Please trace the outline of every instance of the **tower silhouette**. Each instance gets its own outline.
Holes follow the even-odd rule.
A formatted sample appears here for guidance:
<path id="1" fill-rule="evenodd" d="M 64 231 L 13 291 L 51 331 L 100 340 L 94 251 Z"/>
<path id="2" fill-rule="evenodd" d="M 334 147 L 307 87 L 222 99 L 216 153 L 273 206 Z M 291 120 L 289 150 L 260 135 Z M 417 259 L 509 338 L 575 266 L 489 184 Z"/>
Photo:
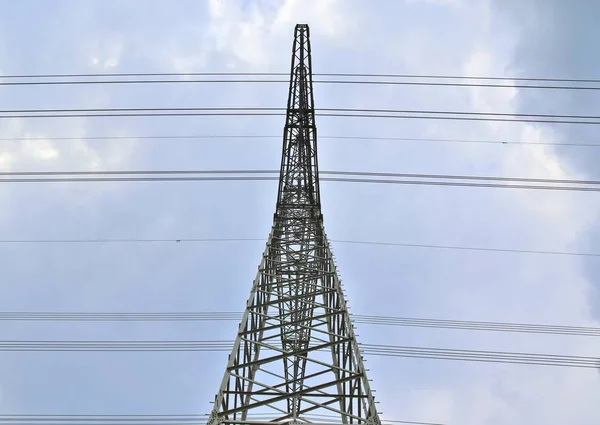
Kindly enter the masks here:
<path id="1" fill-rule="evenodd" d="M 295 28 L 286 119 L 284 130 L 282 160 L 274 221 L 226 369 L 208 424 L 231 424 L 314 423 L 331 423 L 380 425 L 379 419 L 330 248 L 324 229 L 321 209 L 317 153 L 317 136 L 314 109 L 311 56 L 308 25 L 298 24 Z"/>

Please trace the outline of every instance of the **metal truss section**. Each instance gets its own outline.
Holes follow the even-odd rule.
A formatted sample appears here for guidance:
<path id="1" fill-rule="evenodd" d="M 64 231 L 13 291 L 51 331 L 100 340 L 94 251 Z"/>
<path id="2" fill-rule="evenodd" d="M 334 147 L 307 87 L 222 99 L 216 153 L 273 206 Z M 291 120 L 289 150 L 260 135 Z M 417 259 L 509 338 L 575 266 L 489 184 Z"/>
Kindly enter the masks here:
<path id="1" fill-rule="evenodd" d="M 289 92 L 278 195 L 274 223 L 251 292 L 215 403 L 209 424 L 254 424 L 325 422 L 323 417 L 332 418 L 328 423 L 380 425 L 379 419 L 328 241 L 324 231 L 320 200 L 309 31 L 308 25 L 297 25 L 295 31 Z"/>

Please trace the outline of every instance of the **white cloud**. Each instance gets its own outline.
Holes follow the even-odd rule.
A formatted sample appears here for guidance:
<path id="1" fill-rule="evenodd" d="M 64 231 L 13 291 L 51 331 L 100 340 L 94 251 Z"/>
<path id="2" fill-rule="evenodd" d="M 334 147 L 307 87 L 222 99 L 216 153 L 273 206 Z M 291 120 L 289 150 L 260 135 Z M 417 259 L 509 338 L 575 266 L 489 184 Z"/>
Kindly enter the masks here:
<path id="1" fill-rule="evenodd" d="M 346 35 L 355 22 L 351 14 L 342 5 L 342 1 L 338 0 L 326 0 L 309 2 L 300 0 L 286 0 L 278 11 L 273 25 L 276 31 L 283 34 L 287 34 L 292 27 L 298 23 L 306 23 L 320 36 L 324 36 L 330 39 L 340 40 Z"/>
<path id="2" fill-rule="evenodd" d="M 182 25 L 177 34 L 167 40 L 160 40 L 153 53 L 162 68 L 166 63 L 176 72 L 193 72 L 205 67 L 218 65 L 227 69 L 251 70 L 256 69 L 263 71 L 273 68 L 279 69 L 282 62 L 286 62 L 290 59 L 281 55 L 281 51 L 289 51 L 289 45 L 292 39 L 294 25 L 298 23 L 309 23 L 312 34 L 322 40 L 343 44 L 348 42 L 348 34 L 357 29 L 353 8 L 338 0 L 289 0 L 241 2 L 237 0 L 211 0 L 206 3 L 207 21 L 194 24 L 187 23 Z"/>
<path id="3" fill-rule="evenodd" d="M 5 392 L 3 389 L 2 383 L 0 381 L 0 412 L 10 412 L 10 407 L 6 398 Z"/>
<path id="4" fill-rule="evenodd" d="M 25 141 L 23 144 L 23 150 L 34 159 L 40 161 L 55 161 L 59 159 L 59 152 L 56 148 L 50 141 L 46 139 L 31 141 Z"/>
<path id="5" fill-rule="evenodd" d="M 71 131 L 60 134 L 61 140 L 56 140 L 44 132 L 34 128 L 30 129 L 26 120 L 13 119 L 0 131 L 0 137 L 4 146 L 2 150 L 2 169 L 6 171 L 28 170 L 35 171 L 51 169 L 74 170 L 79 170 L 83 171 L 105 169 L 113 167 L 126 166 L 134 151 L 136 144 L 136 139 L 108 140 L 102 144 L 91 145 L 86 138 L 88 134 L 84 120 L 73 123 L 67 128 Z M 114 136 L 128 136 L 125 132 Z"/>
<path id="6" fill-rule="evenodd" d="M 558 155 L 553 146 L 542 144 L 560 141 L 560 136 L 554 133 L 552 127 L 530 124 L 517 125 L 498 122 L 488 124 L 490 139 L 534 143 L 543 143 L 538 146 L 528 145 L 522 146 L 518 155 L 502 155 L 503 175 L 523 177 L 557 179 L 576 179 L 585 177 L 570 166 Z M 539 191 L 537 192 L 517 192 L 515 196 L 525 209 L 534 214 L 538 213 L 556 221 L 554 234 L 560 232 L 564 239 L 565 248 L 571 245 L 574 237 L 592 223 L 600 209 L 598 203 L 588 197 L 583 198 L 580 194 L 561 194 L 557 197 Z M 471 89 L 473 109 L 482 112 L 493 111 L 511 113 L 518 113 L 515 100 L 518 94 L 518 89 L 493 90 L 475 87 Z M 486 52 L 477 51 L 472 56 L 465 69 L 465 75 L 497 75 L 506 66 L 505 62 L 493 64 L 492 57 L 499 57 L 492 54 L 493 47 L 489 46 Z"/>
<path id="7" fill-rule="evenodd" d="M 125 43 L 121 34 L 107 33 L 100 37 L 89 41 L 87 49 L 88 49 L 89 64 L 94 68 L 99 68 L 104 72 L 112 70 L 118 67 L 125 50 Z"/>
<path id="8" fill-rule="evenodd" d="M 403 0 L 408 4 L 428 4 L 442 6 L 463 6 L 464 4 L 464 0 Z"/>
<path id="9" fill-rule="evenodd" d="M 420 413 L 442 411 L 426 417 L 433 421 L 440 420 L 468 425 L 521 423 L 574 424 L 593 424 L 597 415 L 596 399 L 600 388 L 600 380 L 594 370 L 549 370 L 537 367 L 499 366 L 490 369 L 499 371 L 496 376 L 488 373 L 473 374 L 462 384 L 439 383 L 453 387 L 451 401 L 442 396 L 441 410 L 431 406 L 440 396 L 437 388 L 420 395 L 421 400 L 414 400 Z M 559 280 L 543 270 L 530 268 L 525 260 L 522 266 L 515 265 L 515 273 L 526 277 L 528 285 L 520 288 L 511 288 L 514 283 L 497 281 L 507 291 L 516 291 L 518 297 L 512 302 L 499 298 L 494 306 L 485 304 L 488 312 L 497 311 L 507 317 L 526 317 L 531 321 L 539 323 L 576 323 L 594 326 L 599 324 L 591 318 L 588 294 L 592 286 L 582 273 L 580 260 L 569 261 Z M 551 246 L 558 250 L 569 250 L 578 236 L 600 213 L 599 203 L 579 194 L 557 193 L 542 191 L 509 191 L 498 195 L 506 201 L 505 211 L 514 211 L 516 221 L 530 225 L 527 239 L 532 246 Z M 491 159 L 489 150 L 475 146 L 465 148 L 465 153 L 493 170 L 492 175 L 534 177 L 565 179 L 578 177 L 557 154 L 551 146 L 525 146 L 516 151 L 510 150 Z M 487 123 L 474 128 L 473 134 L 463 133 L 460 138 L 553 142 L 556 138 L 548 128 L 529 124 Z M 499 75 L 511 56 L 502 54 L 494 45 L 480 41 L 478 47 L 466 58 L 464 75 Z M 519 112 L 514 106 L 517 89 L 470 88 L 470 110 L 477 111 Z M 598 342 L 589 338 L 563 339 L 559 345 L 551 340 L 538 340 L 527 343 L 522 351 L 592 355 L 600 349 Z M 485 303 L 486 297 L 479 299 L 475 293 L 468 303 Z M 499 386 L 505 388 L 510 395 L 494 390 Z M 488 275 L 485 284 L 490 285 L 496 280 Z M 491 337 L 477 336 L 479 341 L 491 341 Z M 494 218 L 490 217 L 490 226 L 494 226 Z"/>
<path id="10" fill-rule="evenodd" d="M 308 23 L 313 31 L 324 37 L 341 40 L 350 25 L 349 16 L 342 7 L 340 0 L 323 0 L 315 1 L 283 0 L 274 4 L 270 2 L 252 2 L 245 8 L 237 0 L 210 0 L 208 8 L 210 19 L 208 37 L 214 49 L 232 55 L 237 61 L 241 62 L 240 66 L 265 67 L 272 66 L 275 59 L 281 56 L 279 46 L 289 44 L 292 37 L 291 29 L 297 23 Z"/>
<path id="11" fill-rule="evenodd" d="M 131 168 L 131 160 L 136 155 L 137 139 L 102 140 L 91 142 L 85 138 L 89 133 L 84 119 L 73 121 L 59 136 L 69 139 L 55 140 L 45 132 L 39 129 L 28 120 L 15 119 L 6 122 L 0 133 L 0 145 L 2 149 L 0 156 L 0 171 L 6 172 L 25 171 L 84 171 L 126 169 Z M 108 183 L 95 186 L 93 191 L 82 191 L 83 187 L 79 185 L 60 184 L 52 190 L 56 200 L 60 199 L 65 209 L 70 205 L 85 202 L 96 202 L 95 199 L 103 193 L 122 190 L 121 185 Z M 4 184 L 0 188 L 0 222 L 6 223 L 15 218 L 20 208 L 17 196 L 23 189 L 24 183 Z M 36 186 L 38 190 L 43 190 L 41 186 Z M 126 132 L 120 136 L 128 136 Z"/>

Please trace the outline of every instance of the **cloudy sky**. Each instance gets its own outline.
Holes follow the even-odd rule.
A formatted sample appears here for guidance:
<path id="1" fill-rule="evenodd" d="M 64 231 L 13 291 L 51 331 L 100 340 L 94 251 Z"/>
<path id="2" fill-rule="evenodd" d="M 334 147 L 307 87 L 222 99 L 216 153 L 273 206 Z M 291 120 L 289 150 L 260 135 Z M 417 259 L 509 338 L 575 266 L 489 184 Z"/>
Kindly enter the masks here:
<path id="1" fill-rule="evenodd" d="M 209 0 L 100 0 L 3 1 L 0 17 L 0 74 L 140 72 L 288 71 L 294 24 L 310 24 L 314 71 L 582 78 L 599 78 L 600 68 L 595 41 L 600 38 L 600 4 L 593 0 Z M 600 264 L 596 258 L 353 245 L 332 243 L 353 312 L 362 314 L 600 326 Z M 0 244 L 0 311 L 240 311 L 248 295 L 264 241 L 203 244 Z M 596 194 L 469 188 L 393 186 L 323 182 L 322 195 L 326 230 L 331 239 L 561 251 L 600 252 L 600 203 Z M 0 239 L 187 238 L 266 238 L 270 229 L 277 185 L 267 182 L 164 183 L 4 184 L 0 186 Z M 280 139 L 143 139 L 136 136 L 231 135 L 281 135 L 282 117 L 5 119 L 0 122 L 0 171 L 167 169 L 271 169 L 279 167 Z M 387 141 L 333 140 L 325 136 L 347 136 L 598 143 L 596 126 L 372 119 L 318 118 L 321 170 L 439 173 L 551 178 L 600 178 L 597 169 L 600 149 L 568 146 Z M 595 370 L 372 357 L 367 362 L 384 418 L 445 423 L 449 425 L 593 425 L 600 419 L 600 374 Z M 0 414 L 207 414 L 225 369 L 226 353 L 7 353 L 0 353 Z M 314 96 L 318 107 L 418 109 L 600 115 L 596 92 L 479 88 L 393 87 L 317 85 Z M 214 106 L 285 106 L 286 84 L 226 85 L 175 84 L 116 86 L 0 87 L 1 109 Z M 434 347 L 598 356 L 600 343 L 590 338 L 393 328 L 360 325 L 360 342 Z M 120 340 L 233 339 L 236 323 L 9 323 L 0 324 L 1 340 Z M 91 136 L 133 136 L 117 140 L 82 140 Z"/>

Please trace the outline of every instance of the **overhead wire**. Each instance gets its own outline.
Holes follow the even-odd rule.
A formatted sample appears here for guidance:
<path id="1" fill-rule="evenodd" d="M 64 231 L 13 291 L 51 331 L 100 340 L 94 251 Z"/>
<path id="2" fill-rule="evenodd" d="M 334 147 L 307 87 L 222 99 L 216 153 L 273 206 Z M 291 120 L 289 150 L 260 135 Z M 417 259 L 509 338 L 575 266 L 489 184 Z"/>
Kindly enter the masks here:
<path id="1" fill-rule="evenodd" d="M 477 362 L 518 364 L 527 365 L 550 366 L 600 369 L 600 358 L 595 357 L 579 356 L 552 355 L 531 353 L 495 352 L 491 351 L 447 349 L 418 347 L 406 347 L 383 345 L 361 344 L 363 354 L 388 357 L 404 357 L 413 358 Z"/>
<path id="2" fill-rule="evenodd" d="M 600 357 L 545 354 L 516 352 L 505 352 L 433 348 L 427 347 L 401 346 L 370 344 L 358 344 L 362 354 L 376 356 L 397 357 L 494 363 L 500 363 L 578 368 L 600 368 Z M 22 341 L 0 341 L 0 352 L 46 352 L 50 351 L 67 352 L 217 352 L 230 351 L 233 345 L 232 341 L 187 340 L 175 341 Z"/>
<path id="3" fill-rule="evenodd" d="M 325 80 L 313 79 L 314 83 L 371 84 L 393 84 L 446 86 L 521 88 L 583 90 L 598 90 L 600 87 L 584 85 L 571 85 L 565 86 L 520 84 L 524 82 L 567 83 L 587 84 L 594 83 L 600 83 L 598 79 L 541 78 L 478 76 L 427 75 L 409 74 L 363 73 L 312 73 L 313 77 L 320 77 L 337 78 L 333 80 Z M 0 79 L 30 79 L 83 78 L 94 78 L 95 80 L 32 81 L 0 82 L 5 85 L 77 84 L 124 84 L 147 83 L 168 83 L 187 82 L 191 83 L 206 82 L 277 82 L 288 83 L 289 79 L 277 80 L 257 80 L 256 77 L 288 77 L 290 73 L 278 72 L 200 72 L 178 73 L 158 72 L 151 73 L 71 73 L 8 75 L 1 75 Z M 454 80 L 465 81 L 469 80 L 488 81 L 506 81 L 513 82 L 508 84 L 488 83 L 468 83 L 424 81 L 410 81 L 416 79 L 437 80 Z M 173 77 L 229 77 L 225 80 L 194 80 L 190 79 L 174 80 Z M 369 78 L 403 80 L 409 81 L 382 81 L 364 80 L 364 78 Z M 137 77 L 137 80 L 109 80 L 113 78 L 125 78 Z M 154 80 L 148 80 L 149 77 L 170 77 L 170 79 Z M 230 77 L 251 77 L 251 79 L 234 80 Z M 363 80 L 348 80 L 347 78 L 359 78 Z"/>
<path id="4" fill-rule="evenodd" d="M 384 316 L 352 314 L 351 319 L 353 323 L 370 325 L 429 328 L 461 330 L 505 332 L 536 334 L 543 334 L 600 337 L 600 328 L 593 327 L 504 322 L 454 320 L 425 318 Z M 218 321 L 235 321 L 239 322 L 242 318 L 242 312 L 114 312 L 5 312 L 0 312 L 0 321 L 45 321 L 68 322 L 176 322 L 189 321 L 193 322 Z"/>
<path id="5" fill-rule="evenodd" d="M 218 181 L 277 181 L 279 170 L 148 170 L 114 171 L 107 170 L 103 171 L 16 171 L 0 173 L 0 183 L 48 183 L 81 182 L 133 182 Z M 592 187 L 600 185 L 600 181 L 588 180 L 552 179 L 511 177 L 477 176 L 430 174 L 339 171 L 332 171 L 324 170 L 319 173 L 325 176 L 331 175 L 345 177 L 321 177 L 319 181 L 336 182 L 394 184 L 441 186 L 497 188 L 595 192 L 600 191 L 600 187 Z M 87 177 L 89 176 L 122 176 L 120 177 Z M 543 183 L 543 185 L 533 185 L 527 183 Z M 522 183 L 520 184 L 507 184 L 502 182 Z M 390 177 L 394 179 L 384 179 L 380 177 Z M 482 183 L 481 181 L 490 182 L 494 183 Z M 451 180 L 444 181 L 439 179 Z"/>
<path id="6" fill-rule="evenodd" d="M 232 72 L 229 71 L 225 72 L 133 72 L 111 73 L 54 73 L 32 74 L 8 74 L 0 75 L 0 79 L 49 78 L 86 78 L 139 77 L 173 77 L 206 76 L 289 76 L 289 72 Z M 600 83 L 600 79 L 582 78 L 529 77 L 507 76 L 509 77 L 489 76 L 479 76 L 420 74 L 378 73 L 357 73 L 323 72 L 313 72 L 312 75 L 322 77 L 347 77 L 370 78 L 406 78 L 413 79 L 417 78 L 438 79 L 454 79 L 499 80 L 530 81 L 563 82 L 590 83 Z"/>
<path id="7" fill-rule="evenodd" d="M 544 255 L 567 256 L 600 257 L 600 253 L 592 253 L 578 252 L 543 250 L 517 249 L 487 247 L 481 247 L 454 245 L 428 244 L 406 243 L 375 241 L 345 240 L 332 239 L 331 242 L 348 244 L 361 245 L 389 246 L 394 247 L 417 248 L 466 251 L 485 252 L 515 253 L 524 254 L 539 254 Z"/>
<path id="8" fill-rule="evenodd" d="M 91 424 L 95 424 L 99 422 L 116 425 L 121 424 L 142 425 L 146 423 L 159 424 L 171 424 L 182 423 L 190 425 L 193 424 L 205 424 L 210 415 L 206 414 L 108 414 L 101 415 L 99 414 L 2 414 L 0 417 L 0 424 L 15 424 L 24 425 L 29 424 L 34 425 L 61 422 L 75 422 L 82 425 Z M 339 416 L 318 414 L 303 414 L 299 416 L 304 419 L 317 420 L 323 423 L 330 423 L 335 424 L 334 419 L 339 423 Z M 382 425 L 391 424 L 424 425 L 444 425 L 440 423 L 381 419 Z M 248 419 L 254 422 L 262 420 L 269 420 L 270 418 L 264 414 L 248 414 Z"/>
<path id="9" fill-rule="evenodd" d="M 139 80 L 73 80 L 51 81 L 16 81 L 4 82 L 0 81 L 0 86 L 39 86 L 104 85 L 149 84 L 227 84 L 225 83 L 244 84 L 255 83 L 259 84 L 278 83 L 284 83 L 289 84 L 289 80 L 285 79 L 184 79 L 177 80 L 171 79 L 145 79 Z M 490 88 L 531 89 L 562 90 L 591 91 L 596 91 L 600 90 L 600 86 L 591 86 L 520 84 L 476 83 L 442 82 L 420 81 L 340 80 L 312 79 L 313 84 L 366 85 L 419 86 L 442 87 L 467 87 Z"/>
<path id="10" fill-rule="evenodd" d="M 210 177 L 142 177 L 90 178 L 29 178 L 25 179 L 13 178 L 6 178 L 0 179 L 0 183 L 53 183 L 84 182 L 88 183 L 93 182 L 175 182 L 208 181 L 278 181 L 277 177 L 250 176 L 242 177 L 230 176 L 218 177 L 214 176 Z M 600 188 L 587 187 L 551 186 L 517 185 L 500 184 L 449 182 L 397 180 L 340 178 L 321 178 L 320 181 L 327 182 L 366 183 L 389 184 L 415 185 L 438 186 L 470 187 L 489 188 L 522 189 L 540 190 L 561 191 L 600 192 Z"/>
<path id="11" fill-rule="evenodd" d="M 46 113 L 97 112 L 128 112 L 132 111 L 151 112 L 169 112 L 192 111 L 198 112 L 211 111 L 237 112 L 240 111 L 246 112 L 263 111 L 277 111 L 286 112 L 288 108 L 280 107 L 266 107 L 262 106 L 252 107 L 192 107 L 136 108 L 114 108 L 52 109 L 0 109 L 0 113 Z M 317 108 L 316 111 L 335 112 L 389 113 L 433 114 L 454 115 L 472 115 L 477 116 L 490 115 L 512 117 L 566 118 L 589 119 L 600 119 L 600 116 L 596 115 L 564 114 L 545 114 L 490 112 L 452 111 L 418 110 L 398 109 L 372 109 L 350 108 Z"/>
<path id="12" fill-rule="evenodd" d="M 124 243 L 196 243 L 219 242 L 238 242 L 255 241 L 266 242 L 266 238 L 119 238 L 115 239 L 99 238 L 90 238 L 86 239 L 0 239 L 0 244 L 101 244 Z M 411 248 L 417 248 L 466 251 L 532 254 L 566 256 L 600 257 L 600 253 L 594 253 L 559 251 L 515 249 L 450 245 L 384 242 L 382 241 L 370 241 L 329 239 L 329 241 L 334 243 L 360 245 L 373 246 L 385 246 Z"/>
<path id="13" fill-rule="evenodd" d="M 537 334 L 569 335 L 578 336 L 600 336 L 600 328 L 590 327 L 539 324 L 521 323 L 478 321 L 454 320 L 400 317 L 380 316 L 358 315 L 352 315 L 353 320 L 357 323 L 375 325 L 433 328 L 464 330 L 511 332 Z"/>
<path id="14" fill-rule="evenodd" d="M 209 174 L 279 174 L 281 170 L 271 169 L 210 169 L 208 170 L 99 170 L 77 171 L 0 171 L 0 177 L 25 176 L 72 176 L 95 175 L 183 175 L 198 174 L 202 175 Z M 556 183 L 571 184 L 600 185 L 600 180 L 555 179 L 541 178 L 515 177 L 487 176 L 462 175 L 415 173 L 374 172 L 358 171 L 320 170 L 319 175 L 367 176 L 372 177 L 415 178 L 432 179 L 473 180 L 512 182 L 541 183 L 554 184 Z"/>
<path id="15" fill-rule="evenodd" d="M 552 114 L 537 114 L 486 112 L 452 111 L 419 110 L 380 109 L 336 108 L 320 108 L 314 113 L 319 116 L 330 117 L 378 118 L 482 121 L 503 122 L 520 122 L 587 125 L 600 125 L 600 116 L 584 115 Z M 73 109 L 20 109 L 0 110 L 0 118 L 55 118 L 144 117 L 155 116 L 159 117 L 210 116 L 281 116 L 286 114 L 286 109 L 279 107 L 178 107 L 176 108 L 99 108 L 91 109 L 87 108 Z"/>
<path id="16" fill-rule="evenodd" d="M 282 135 L 175 135 L 143 135 L 121 136 L 116 135 L 114 136 L 88 136 L 74 137 L 70 136 L 60 137 L 26 137 L 0 138 L 0 141 L 9 141 L 13 142 L 22 141 L 55 141 L 63 140 L 67 141 L 76 140 L 143 140 L 147 139 L 152 140 L 181 140 L 194 139 L 192 140 L 212 139 L 216 140 L 221 139 L 281 139 Z M 449 139 L 427 138 L 387 137 L 361 136 L 335 136 L 319 135 L 319 140 L 348 140 L 383 141 L 422 142 L 461 143 L 513 145 L 566 146 L 600 147 L 599 143 L 541 142 L 517 141 L 487 140 Z"/>

